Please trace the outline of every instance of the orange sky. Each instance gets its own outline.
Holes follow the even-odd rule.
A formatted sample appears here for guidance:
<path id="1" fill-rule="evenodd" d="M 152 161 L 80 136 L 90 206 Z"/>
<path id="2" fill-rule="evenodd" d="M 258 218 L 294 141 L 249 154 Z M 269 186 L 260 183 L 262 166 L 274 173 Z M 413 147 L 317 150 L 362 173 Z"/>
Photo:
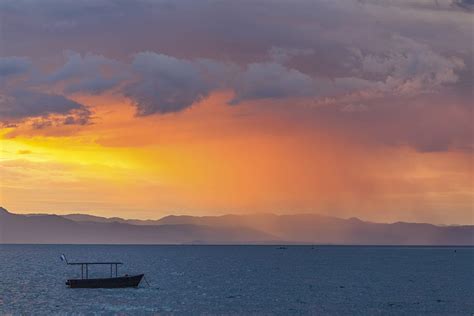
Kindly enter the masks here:
<path id="1" fill-rule="evenodd" d="M 13 212 L 84 213 L 131 218 L 157 218 L 170 214 L 204 215 L 234 213 L 317 213 L 385 222 L 408 221 L 448 224 L 474 224 L 474 119 L 472 21 L 474 11 L 470 1 L 357 1 L 353 0 L 307 1 L 199 1 L 184 0 L 165 3 L 158 1 L 50 1 L 46 3 L 35 1 L 10 1 L 0 9 L 0 205 Z"/>
<path id="2" fill-rule="evenodd" d="M 161 116 L 135 117 L 134 110 L 126 99 L 111 95 L 75 98 L 88 105 L 94 110 L 94 124 L 82 126 L 68 126 L 33 129 L 26 123 L 15 129 L 3 129 L 1 138 L 1 176 L 0 199 L 5 207 L 19 213 L 36 212 L 62 213 L 83 212 L 100 215 L 133 218 L 156 218 L 170 214 L 211 214 L 264 212 L 287 213 L 313 212 L 345 217 L 356 216 L 373 221 L 426 221 L 440 223 L 472 223 L 472 156 L 461 152 L 421 153 L 405 146 L 374 146 L 348 134 L 284 120 L 276 111 L 270 113 L 254 104 L 231 107 L 224 105 L 230 92 L 218 92 L 183 112 Z"/>

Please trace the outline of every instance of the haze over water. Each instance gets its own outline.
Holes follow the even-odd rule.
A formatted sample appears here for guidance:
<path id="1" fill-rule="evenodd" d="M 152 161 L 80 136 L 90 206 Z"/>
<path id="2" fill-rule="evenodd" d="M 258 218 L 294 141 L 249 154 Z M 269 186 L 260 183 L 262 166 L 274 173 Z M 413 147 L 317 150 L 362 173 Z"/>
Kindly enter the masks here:
<path id="1" fill-rule="evenodd" d="M 411 314 L 470 315 L 474 309 L 474 277 L 472 273 L 474 251 L 473 247 L 387 247 L 341 246 L 287 246 L 285 250 L 275 246 L 138 246 L 0 245 L 0 274 L 2 278 L 0 285 L 0 313 L 42 314 L 61 313 L 141 314 L 174 313 L 202 314 L 265 314 L 394 315 Z M 61 253 L 66 253 L 70 260 L 119 260 L 125 263 L 118 273 L 145 273 L 149 286 L 144 281 L 138 289 L 68 289 L 64 283 L 67 278 L 80 276 L 80 268 L 67 266 L 58 258 Z M 109 275 L 108 269 L 90 268 L 91 276 Z"/>

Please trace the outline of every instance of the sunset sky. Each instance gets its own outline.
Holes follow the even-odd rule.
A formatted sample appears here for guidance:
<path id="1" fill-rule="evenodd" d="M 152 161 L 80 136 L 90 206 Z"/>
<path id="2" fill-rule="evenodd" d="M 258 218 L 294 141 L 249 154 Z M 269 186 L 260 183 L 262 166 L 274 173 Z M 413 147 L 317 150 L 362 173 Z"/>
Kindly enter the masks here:
<path id="1" fill-rule="evenodd" d="M 409 221 L 445 224 L 474 224 L 473 117 L 473 88 L 474 2 L 470 0 L 435 0 L 207 1 L 96 0 L 80 1 L 46 0 L 42 1 L 4 0 L 0 2 L 0 205 L 16 213 L 82 213 L 130 218 L 157 218 L 171 214 L 208 215 L 235 213 L 313 213 L 383 222 Z"/>

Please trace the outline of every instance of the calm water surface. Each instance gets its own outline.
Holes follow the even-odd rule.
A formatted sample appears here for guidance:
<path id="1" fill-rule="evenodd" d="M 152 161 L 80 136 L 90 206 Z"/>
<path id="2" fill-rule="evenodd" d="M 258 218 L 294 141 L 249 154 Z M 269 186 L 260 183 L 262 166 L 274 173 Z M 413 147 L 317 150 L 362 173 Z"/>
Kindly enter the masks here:
<path id="1" fill-rule="evenodd" d="M 442 315 L 472 315 L 474 311 L 474 248 L 450 247 L 376 247 L 288 246 L 285 250 L 274 246 L 120 246 L 76 245 L 0 245 L 0 314 L 137 314 L 141 315 L 164 314 L 259 314 L 383 315 L 419 314 Z M 125 262 L 119 273 L 145 273 L 149 286 L 144 281 L 138 289 L 68 289 L 64 283 L 67 278 L 80 276 L 80 268 L 66 265 L 59 260 L 60 253 L 65 253 L 71 261 L 83 260 L 98 261 L 116 260 Z M 90 276 L 101 276 L 110 273 L 108 267 L 90 267 Z"/>

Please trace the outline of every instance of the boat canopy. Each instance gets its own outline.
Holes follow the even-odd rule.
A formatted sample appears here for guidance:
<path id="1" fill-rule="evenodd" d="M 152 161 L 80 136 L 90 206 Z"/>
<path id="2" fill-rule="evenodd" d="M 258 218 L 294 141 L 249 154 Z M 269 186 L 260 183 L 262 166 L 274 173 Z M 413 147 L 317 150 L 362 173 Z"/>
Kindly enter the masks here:
<path id="1" fill-rule="evenodd" d="M 68 265 L 119 265 L 124 264 L 121 262 L 67 262 Z"/>
<path id="2" fill-rule="evenodd" d="M 114 270 L 115 270 L 115 275 L 117 278 L 118 274 L 118 265 L 122 265 L 124 263 L 120 262 L 69 262 L 66 260 L 67 265 L 72 265 L 81 266 L 81 279 L 88 279 L 89 277 L 89 265 L 110 265 L 110 277 L 114 276 L 113 275 Z M 115 269 L 112 268 L 115 266 Z"/>

